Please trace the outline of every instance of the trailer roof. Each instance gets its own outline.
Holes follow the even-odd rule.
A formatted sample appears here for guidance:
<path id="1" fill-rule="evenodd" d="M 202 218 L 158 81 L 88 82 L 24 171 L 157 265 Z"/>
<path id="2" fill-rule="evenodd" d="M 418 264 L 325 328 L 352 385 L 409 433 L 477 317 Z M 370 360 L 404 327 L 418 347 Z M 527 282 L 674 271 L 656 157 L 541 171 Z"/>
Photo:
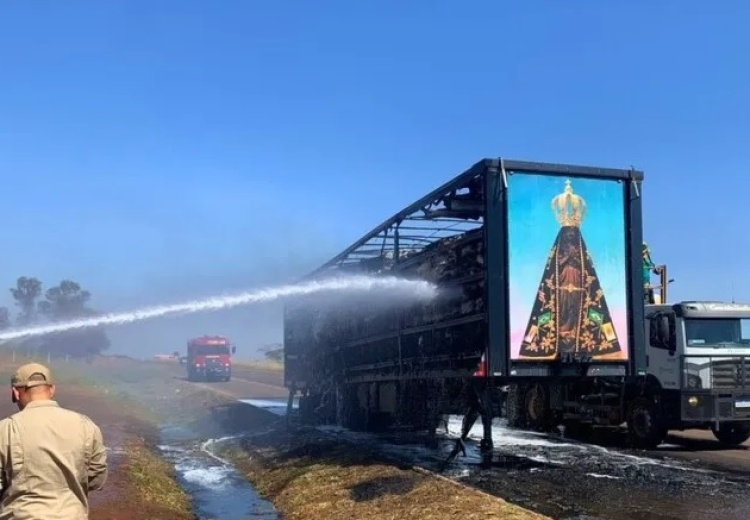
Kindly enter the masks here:
<path id="1" fill-rule="evenodd" d="M 631 169 L 614 169 L 561 164 L 496 159 L 481 159 L 465 171 L 400 211 L 379 225 L 326 263 L 307 275 L 305 279 L 314 278 L 332 270 L 366 266 L 372 261 L 371 268 L 377 270 L 384 260 L 392 260 L 397 246 L 401 255 L 418 253 L 437 241 L 481 228 L 484 216 L 484 209 L 474 210 L 453 210 L 451 201 L 470 202 L 473 195 L 484 192 L 483 178 L 488 171 L 542 173 L 625 180 L 643 180 L 642 172 Z"/>

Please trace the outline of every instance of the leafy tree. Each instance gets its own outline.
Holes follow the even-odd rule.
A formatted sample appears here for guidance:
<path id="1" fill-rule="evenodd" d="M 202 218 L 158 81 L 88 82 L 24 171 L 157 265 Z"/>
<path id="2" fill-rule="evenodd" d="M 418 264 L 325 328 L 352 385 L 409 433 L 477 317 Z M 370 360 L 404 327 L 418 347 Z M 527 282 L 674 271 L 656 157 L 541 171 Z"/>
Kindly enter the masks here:
<path id="1" fill-rule="evenodd" d="M 266 358 L 272 361 L 279 362 L 283 362 L 283 355 L 284 351 L 283 346 L 284 345 L 276 343 L 276 344 L 269 345 L 262 349 Z"/>
<path id="2" fill-rule="evenodd" d="M 13 298 L 16 304 L 20 309 L 18 320 L 19 324 L 26 325 L 34 321 L 36 314 L 35 313 L 37 302 L 42 293 L 42 283 L 38 278 L 21 276 L 17 279 L 16 286 L 10 289 Z"/>
<path id="3" fill-rule="evenodd" d="M 91 297 L 91 293 L 84 289 L 76 282 L 69 280 L 63 280 L 58 286 L 52 287 L 46 291 L 44 300 L 40 301 L 38 306 L 40 311 L 50 319 L 55 321 L 64 320 L 68 320 L 92 315 L 94 313 L 88 309 L 86 305 Z"/>
<path id="4" fill-rule="evenodd" d="M 11 325 L 10 310 L 6 307 L 0 307 L 0 330 L 8 329 Z"/>
<path id="5" fill-rule="evenodd" d="M 39 311 L 52 321 L 66 321 L 95 316 L 98 314 L 87 305 L 91 297 L 91 293 L 83 288 L 77 282 L 70 280 L 62 280 L 59 285 L 49 288 L 45 293 L 45 297 L 38 305 Z M 50 335 L 46 339 L 43 350 L 62 355 L 68 355 L 72 357 L 90 359 L 94 356 L 109 348 L 110 342 L 102 327 L 73 330 Z"/>

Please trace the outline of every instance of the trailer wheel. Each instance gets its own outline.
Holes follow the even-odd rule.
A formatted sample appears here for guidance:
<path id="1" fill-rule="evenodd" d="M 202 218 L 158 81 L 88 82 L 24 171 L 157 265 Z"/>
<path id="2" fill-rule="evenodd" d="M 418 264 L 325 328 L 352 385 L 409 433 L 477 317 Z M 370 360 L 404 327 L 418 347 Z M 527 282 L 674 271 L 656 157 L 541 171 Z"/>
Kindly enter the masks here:
<path id="1" fill-rule="evenodd" d="M 656 405 L 650 400 L 643 397 L 639 397 L 634 400 L 628 410 L 627 424 L 630 443 L 636 448 L 641 449 L 654 449 L 660 445 L 667 433 L 662 423 L 661 418 Z"/>
<path id="2" fill-rule="evenodd" d="M 712 432 L 718 441 L 723 444 L 735 446 L 740 445 L 750 439 L 750 425 L 747 425 L 739 423 L 730 423 L 728 424 L 723 424 L 718 431 L 712 426 Z"/>
<path id="3" fill-rule="evenodd" d="M 551 422 L 551 411 L 549 390 L 545 385 L 536 383 L 529 386 L 525 392 L 524 403 L 524 409 L 527 427 L 533 430 L 544 431 L 548 430 Z"/>
<path id="4" fill-rule="evenodd" d="M 525 427 L 525 422 L 523 396 L 523 387 L 517 384 L 510 384 L 507 391 L 507 395 L 505 399 L 505 413 L 508 427 L 521 429 Z"/>

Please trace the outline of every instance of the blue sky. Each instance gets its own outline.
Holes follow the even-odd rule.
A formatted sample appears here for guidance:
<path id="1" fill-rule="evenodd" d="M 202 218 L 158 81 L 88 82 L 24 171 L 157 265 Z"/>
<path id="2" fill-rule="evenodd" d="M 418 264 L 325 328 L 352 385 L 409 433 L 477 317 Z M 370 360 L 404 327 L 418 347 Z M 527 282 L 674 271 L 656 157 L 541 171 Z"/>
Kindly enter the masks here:
<path id="1" fill-rule="evenodd" d="M 558 1 L 499 2 L 395 1 L 364 2 L 140 0 L 2 2 L 0 13 L 0 174 L 4 180 L 0 206 L 4 243 L 2 265 L 7 286 L 20 274 L 35 275 L 49 282 L 72 276 L 91 289 L 100 308 L 114 308 L 199 295 L 288 279 L 336 252 L 401 207 L 484 156 L 638 168 L 646 171 L 645 200 L 646 235 L 656 261 L 670 264 L 676 298 L 750 298 L 750 282 L 744 274 L 750 258 L 743 219 L 750 135 L 750 35 L 746 28 L 750 3 L 726 0 L 719 6 L 692 0 L 581 2 L 577 9 Z M 171 344 L 175 336 L 225 329 L 247 347 L 279 338 L 278 311 L 268 308 L 128 328 L 117 341 L 147 353 Z"/>
<path id="2" fill-rule="evenodd" d="M 560 230 L 560 226 L 551 207 L 552 199 L 564 192 L 566 177 L 517 174 L 509 177 L 508 185 L 509 201 L 509 239 L 510 243 L 509 276 L 511 286 L 510 299 L 511 341 L 514 341 L 511 356 L 515 356 L 525 333 L 541 279 L 552 246 Z M 624 193 L 622 184 L 616 181 L 575 178 L 570 178 L 574 194 L 583 198 L 587 206 L 587 213 L 581 226 L 582 235 L 591 256 L 617 332 L 624 346 L 627 340 L 625 255 L 624 228 Z"/>

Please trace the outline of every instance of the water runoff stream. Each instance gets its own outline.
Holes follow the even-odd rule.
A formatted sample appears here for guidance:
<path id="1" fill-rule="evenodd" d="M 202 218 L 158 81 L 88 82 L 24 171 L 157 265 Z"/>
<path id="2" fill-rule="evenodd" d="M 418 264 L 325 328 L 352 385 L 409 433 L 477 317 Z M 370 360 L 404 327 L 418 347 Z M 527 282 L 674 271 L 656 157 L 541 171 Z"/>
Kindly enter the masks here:
<path id="1" fill-rule="evenodd" d="M 180 428 L 164 428 L 162 432 L 162 443 L 159 447 L 164 457 L 174 465 L 181 487 L 193 497 L 195 512 L 201 520 L 277 520 L 279 516 L 273 505 L 260 497 L 254 488 L 236 469 L 232 464 L 215 455 L 211 449 L 214 445 L 228 439 L 196 440 L 190 431 Z"/>

